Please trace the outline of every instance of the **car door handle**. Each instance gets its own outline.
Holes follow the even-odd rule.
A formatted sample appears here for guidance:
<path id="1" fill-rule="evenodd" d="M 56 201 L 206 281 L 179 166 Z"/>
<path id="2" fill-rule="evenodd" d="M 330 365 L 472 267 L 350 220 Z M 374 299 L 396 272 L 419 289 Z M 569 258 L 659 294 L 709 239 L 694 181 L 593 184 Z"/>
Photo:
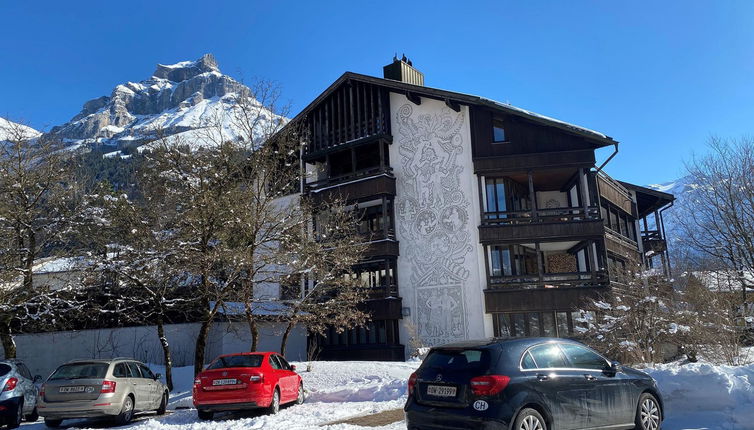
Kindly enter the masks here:
<path id="1" fill-rule="evenodd" d="M 592 381 L 598 379 L 594 376 L 589 374 L 584 374 L 585 379 Z"/>
<path id="2" fill-rule="evenodd" d="M 543 374 L 537 374 L 536 376 L 539 381 L 545 381 L 549 379 L 549 377 L 547 375 Z"/>

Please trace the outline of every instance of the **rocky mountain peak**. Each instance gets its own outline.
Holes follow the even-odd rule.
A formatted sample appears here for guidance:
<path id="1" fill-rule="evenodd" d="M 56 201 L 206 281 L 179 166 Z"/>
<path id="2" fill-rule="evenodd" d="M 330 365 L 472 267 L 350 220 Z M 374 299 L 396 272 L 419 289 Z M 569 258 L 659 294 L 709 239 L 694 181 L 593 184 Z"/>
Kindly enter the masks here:
<path id="1" fill-rule="evenodd" d="M 138 146 L 155 139 L 158 129 L 160 135 L 167 136 L 216 125 L 220 120 L 228 135 L 235 139 L 246 139 L 242 132 L 235 127 L 230 119 L 239 101 L 249 102 L 253 105 L 257 105 L 248 87 L 221 72 L 213 54 L 206 54 L 194 61 L 184 61 L 169 65 L 158 64 L 156 70 L 150 78 L 137 82 L 127 82 L 115 86 L 109 96 L 102 96 L 85 102 L 81 111 L 67 123 L 53 128 L 50 133 L 73 144 L 97 144 L 108 145 L 119 149 L 125 146 Z M 269 120 L 276 120 L 277 116 L 268 111 Z"/>
<path id="2" fill-rule="evenodd" d="M 153 74 L 153 77 L 158 78 L 167 79 L 174 82 L 179 82 L 184 81 L 204 73 L 213 72 L 220 72 L 217 62 L 214 56 L 208 53 L 204 55 L 199 59 L 195 61 L 185 61 L 170 65 L 157 64 L 157 68 Z"/>

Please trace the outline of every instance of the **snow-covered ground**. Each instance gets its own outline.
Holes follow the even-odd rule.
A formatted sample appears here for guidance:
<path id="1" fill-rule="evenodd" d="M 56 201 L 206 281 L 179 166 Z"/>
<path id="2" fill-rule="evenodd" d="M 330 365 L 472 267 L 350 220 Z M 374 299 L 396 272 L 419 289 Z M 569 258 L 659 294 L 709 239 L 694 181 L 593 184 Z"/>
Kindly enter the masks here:
<path id="1" fill-rule="evenodd" d="M 125 427 L 137 430 L 270 429 L 294 430 L 320 428 L 327 430 L 350 430 L 367 428 L 346 424 L 327 424 L 340 420 L 401 408 L 405 402 L 407 390 L 406 380 L 420 362 L 397 363 L 393 362 L 313 362 L 311 371 L 307 372 L 307 363 L 295 363 L 304 380 L 307 393 L 306 402 L 302 405 L 283 408 L 278 415 L 270 416 L 254 413 L 217 415 L 214 421 L 202 422 L 197 419 L 195 410 L 191 409 L 192 367 L 174 369 L 174 378 L 176 388 L 171 395 L 170 413 L 163 417 L 147 414 L 137 417 L 137 421 Z M 704 363 L 672 363 L 657 365 L 643 369 L 657 380 L 665 400 L 667 416 L 663 428 L 667 430 L 696 429 L 722 430 L 735 429 L 754 429 L 754 365 L 740 367 L 720 366 Z M 106 424 L 89 421 L 67 421 L 63 424 L 69 428 L 104 428 Z M 400 421 L 383 427 L 369 427 L 380 430 L 405 429 L 405 423 Z M 25 423 L 22 428 L 26 430 L 41 430 L 45 427 L 41 420 L 36 423 Z M 158 366 L 150 366 L 157 372 L 165 372 Z"/>

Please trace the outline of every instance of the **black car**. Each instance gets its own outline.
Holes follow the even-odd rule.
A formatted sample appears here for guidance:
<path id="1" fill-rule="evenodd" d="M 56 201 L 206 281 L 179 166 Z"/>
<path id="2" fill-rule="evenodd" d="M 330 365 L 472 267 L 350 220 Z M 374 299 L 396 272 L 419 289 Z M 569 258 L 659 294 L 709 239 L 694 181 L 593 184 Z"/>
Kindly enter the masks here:
<path id="1" fill-rule="evenodd" d="M 585 345 L 571 340 L 548 338 L 523 338 L 515 339 L 460 342 L 432 348 L 417 371 L 412 374 L 408 382 L 409 395 L 405 408 L 408 430 L 441 429 L 500 429 L 533 430 L 598 428 L 656 430 L 660 428 L 663 415 L 662 401 L 655 381 L 647 374 L 609 361 Z"/>

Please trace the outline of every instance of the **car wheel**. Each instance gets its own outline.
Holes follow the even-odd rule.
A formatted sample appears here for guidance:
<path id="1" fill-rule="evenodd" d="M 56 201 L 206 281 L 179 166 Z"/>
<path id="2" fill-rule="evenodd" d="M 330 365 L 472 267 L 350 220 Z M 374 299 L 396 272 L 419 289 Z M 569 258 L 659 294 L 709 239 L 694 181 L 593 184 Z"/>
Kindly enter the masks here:
<path id="1" fill-rule="evenodd" d="M 133 397 L 129 395 L 125 398 L 120 414 L 116 416 L 116 421 L 118 425 L 124 425 L 128 423 L 132 420 L 134 412 L 134 401 Z"/>
<path id="2" fill-rule="evenodd" d="M 159 407 L 156 411 L 157 415 L 164 415 L 166 412 L 166 410 L 168 402 L 169 394 L 165 392 L 162 397 L 162 399 Z"/>
<path id="3" fill-rule="evenodd" d="M 273 393 L 273 396 L 270 405 L 267 409 L 267 413 L 271 415 L 277 414 L 279 410 L 280 406 L 280 396 L 279 389 L 276 387 Z"/>
<path id="4" fill-rule="evenodd" d="M 636 428 L 642 430 L 656 430 L 660 429 L 662 418 L 662 413 L 657 399 L 651 394 L 647 393 L 643 393 L 639 399 L 635 420 Z"/>
<path id="5" fill-rule="evenodd" d="M 210 420 L 214 417 L 214 413 L 210 411 L 198 410 L 197 409 L 198 417 L 201 420 Z"/>
<path id="6" fill-rule="evenodd" d="M 62 420 L 60 419 L 49 419 L 45 418 L 44 421 L 46 426 L 52 428 L 57 428 L 61 426 Z"/>
<path id="7" fill-rule="evenodd" d="M 298 405 L 304 403 L 305 397 L 304 388 L 302 383 L 299 384 L 299 385 L 297 398 L 295 403 Z"/>
<path id="8" fill-rule="evenodd" d="M 524 408 L 518 415 L 515 421 L 513 429 L 518 430 L 547 430 L 547 426 L 546 422 L 540 413 L 534 409 L 528 408 Z"/>
<path id="9" fill-rule="evenodd" d="M 14 416 L 8 420 L 7 425 L 7 429 L 14 429 L 20 426 L 21 422 L 23 418 L 23 399 L 18 403 L 16 412 Z"/>
<path id="10" fill-rule="evenodd" d="M 37 408 L 35 407 L 31 414 L 25 416 L 25 418 L 27 422 L 36 422 L 39 418 L 39 416 Z"/>

